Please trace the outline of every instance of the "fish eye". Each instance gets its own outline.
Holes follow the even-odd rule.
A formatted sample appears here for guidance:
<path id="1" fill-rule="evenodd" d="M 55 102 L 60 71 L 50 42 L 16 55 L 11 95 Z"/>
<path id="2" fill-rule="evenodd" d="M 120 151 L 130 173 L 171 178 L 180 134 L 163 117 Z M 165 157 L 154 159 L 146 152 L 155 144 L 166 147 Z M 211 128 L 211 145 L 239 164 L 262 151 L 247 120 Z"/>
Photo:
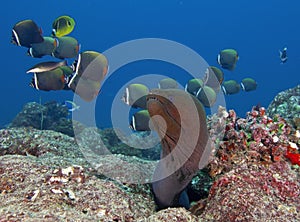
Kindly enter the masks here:
<path id="1" fill-rule="evenodd" d="M 71 26 L 71 22 L 69 21 L 67 21 L 67 23 L 70 27 Z"/>

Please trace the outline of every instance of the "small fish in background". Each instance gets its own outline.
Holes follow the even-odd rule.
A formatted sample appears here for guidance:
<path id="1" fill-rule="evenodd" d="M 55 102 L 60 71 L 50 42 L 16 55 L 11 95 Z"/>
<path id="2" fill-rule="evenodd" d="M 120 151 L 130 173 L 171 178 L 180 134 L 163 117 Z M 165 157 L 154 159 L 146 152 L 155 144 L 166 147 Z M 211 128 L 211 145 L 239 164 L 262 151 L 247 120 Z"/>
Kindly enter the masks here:
<path id="1" fill-rule="evenodd" d="M 205 106 L 203 107 L 208 107 L 206 108 L 212 107 L 215 103 L 217 99 L 217 95 L 214 89 L 210 87 L 205 85 L 206 86 L 201 87 L 198 91 L 196 95 L 197 99 Z"/>
<path id="2" fill-rule="evenodd" d="M 137 112 L 132 116 L 132 117 L 130 125 L 130 128 L 135 131 L 151 131 L 151 126 L 153 129 L 150 117 L 148 110 L 141 110 Z"/>
<path id="3" fill-rule="evenodd" d="M 30 48 L 32 44 L 36 43 L 40 43 L 44 41 L 43 37 L 42 36 L 42 30 L 38 26 L 33 20 L 24 20 L 15 24 L 12 30 L 12 32 L 11 43 L 15 45 Z"/>
<path id="4" fill-rule="evenodd" d="M 136 83 L 137 84 L 132 84 L 128 85 L 125 89 L 125 91 L 121 99 L 124 103 L 134 108 L 138 108 L 147 109 L 147 104 L 146 106 L 147 101 L 146 100 L 146 96 L 148 95 L 149 91 L 148 87 L 142 84 Z"/>
<path id="5" fill-rule="evenodd" d="M 79 110 L 80 106 L 75 103 L 75 102 L 68 100 L 66 100 L 63 105 L 63 106 L 67 107 L 69 112 L 73 112 L 77 110 Z"/>
<path id="6" fill-rule="evenodd" d="M 158 84 L 158 88 L 161 89 L 174 89 L 178 88 L 178 84 L 176 80 L 171 78 L 165 78 L 161 80 L 160 80 Z"/>
<path id="7" fill-rule="evenodd" d="M 284 47 L 282 51 L 279 50 L 279 55 L 280 53 L 279 57 L 280 55 L 281 64 L 286 63 L 287 59 L 288 59 L 287 54 L 287 47 Z"/>
<path id="8" fill-rule="evenodd" d="M 227 80 L 229 81 L 224 81 L 221 88 L 222 88 L 224 94 L 226 95 L 230 95 L 235 94 L 239 92 L 241 87 L 240 88 L 240 84 L 236 83 L 238 82 L 234 80 Z"/>
<path id="9" fill-rule="evenodd" d="M 193 95 L 196 95 L 199 89 L 203 87 L 204 85 L 203 80 L 198 78 L 193 78 L 195 79 L 190 79 L 186 85 L 185 87 L 185 91 Z"/>
<path id="10" fill-rule="evenodd" d="M 239 56 L 237 51 L 233 49 L 224 49 L 218 54 L 217 59 L 218 64 L 224 69 L 226 69 L 230 71 L 233 71 L 235 69 L 237 61 L 239 60 Z"/>
<path id="11" fill-rule="evenodd" d="M 52 36 L 55 37 L 61 37 L 70 34 L 73 30 L 75 26 L 75 20 L 69 16 L 65 15 L 63 16 L 61 16 L 55 19 L 52 25 Z"/>
<path id="12" fill-rule="evenodd" d="M 246 92 L 255 90 L 257 87 L 257 83 L 254 79 L 250 78 L 244 78 L 241 82 L 240 84 L 243 91 L 247 91 Z"/>
<path id="13" fill-rule="evenodd" d="M 206 69 L 204 79 L 203 78 L 204 85 L 211 87 L 217 93 L 220 91 L 221 85 L 224 79 L 224 74 L 222 70 L 214 66 L 211 66 Z"/>

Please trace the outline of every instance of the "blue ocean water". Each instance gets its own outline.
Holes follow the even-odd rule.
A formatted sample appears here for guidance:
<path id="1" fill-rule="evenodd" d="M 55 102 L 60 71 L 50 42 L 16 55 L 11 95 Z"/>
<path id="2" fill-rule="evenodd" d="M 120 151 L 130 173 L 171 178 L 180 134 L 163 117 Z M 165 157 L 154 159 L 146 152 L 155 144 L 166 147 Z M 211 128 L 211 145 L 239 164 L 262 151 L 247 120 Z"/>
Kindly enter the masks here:
<path id="1" fill-rule="evenodd" d="M 0 126 L 2 127 L 9 123 L 22 108 L 25 103 L 54 100 L 62 103 L 66 100 L 73 100 L 73 93 L 69 91 L 58 91 L 42 92 L 29 87 L 32 76 L 24 71 L 39 62 L 55 60 L 54 58 L 46 57 L 42 59 L 32 58 L 26 55 L 26 48 L 10 44 L 11 30 L 16 22 L 26 19 L 33 19 L 43 30 L 44 35 L 50 35 L 53 20 L 60 15 L 71 15 L 76 21 L 76 26 L 71 36 L 76 37 L 81 44 L 81 51 L 92 50 L 103 52 L 123 42 L 143 38 L 159 38 L 171 40 L 187 46 L 203 57 L 209 65 L 218 66 L 216 59 L 220 49 L 233 48 L 238 51 L 240 58 L 234 71 L 223 70 L 225 74 L 225 80 L 233 79 L 240 81 L 246 77 L 253 77 L 258 83 L 257 90 L 250 92 L 243 92 L 225 97 L 227 109 L 234 109 L 238 115 L 243 117 L 252 107 L 258 104 L 267 107 L 278 92 L 296 86 L 299 82 L 298 64 L 300 63 L 299 46 L 300 33 L 299 29 L 300 25 L 299 2 L 295 0 L 287 1 L 272 0 L 262 1 L 239 1 L 231 0 L 227 1 L 213 0 L 208 1 L 190 0 L 118 0 L 105 1 L 99 0 L 71 1 L 67 0 L 61 1 L 56 0 L 46 1 L 29 0 L 27 1 L 6 1 L 2 4 L 0 25 L 1 29 L 1 65 L 2 69 L 1 94 L 1 107 Z M 182 70 L 174 66 L 156 61 L 145 61 L 126 65 L 108 76 L 97 99 L 95 113 L 95 118 L 99 127 L 109 127 L 111 114 L 112 102 L 120 88 L 132 78 L 147 73 L 157 73 L 171 76 L 184 85 L 188 78 Z M 288 46 L 288 62 L 281 65 L 278 50 Z"/>

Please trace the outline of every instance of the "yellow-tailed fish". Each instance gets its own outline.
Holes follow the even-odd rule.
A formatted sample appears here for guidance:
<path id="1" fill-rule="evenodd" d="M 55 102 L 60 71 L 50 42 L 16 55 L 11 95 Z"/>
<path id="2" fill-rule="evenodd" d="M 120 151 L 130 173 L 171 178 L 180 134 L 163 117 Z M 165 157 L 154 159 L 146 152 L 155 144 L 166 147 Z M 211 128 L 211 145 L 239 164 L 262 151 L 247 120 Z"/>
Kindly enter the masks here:
<path id="1" fill-rule="evenodd" d="M 61 37 L 67 35 L 72 32 L 75 26 L 75 21 L 72 17 L 65 15 L 63 16 L 61 16 L 55 19 L 52 25 L 52 36 L 59 37 Z"/>

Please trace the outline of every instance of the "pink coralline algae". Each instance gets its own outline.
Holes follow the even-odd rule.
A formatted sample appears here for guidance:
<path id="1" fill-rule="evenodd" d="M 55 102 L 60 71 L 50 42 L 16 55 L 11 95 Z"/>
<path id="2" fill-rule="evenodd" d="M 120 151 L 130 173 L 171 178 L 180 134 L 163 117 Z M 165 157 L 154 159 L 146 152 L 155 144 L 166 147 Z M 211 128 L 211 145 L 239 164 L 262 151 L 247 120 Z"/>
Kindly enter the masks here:
<path id="1" fill-rule="evenodd" d="M 283 118 L 276 116 L 272 119 L 267 116 L 263 107 L 253 107 L 252 111 L 247 113 L 246 119 L 238 118 L 233 110 L 228 111 L 220 107 L 218 114 L 211 117 L 208 122 L 212 140 L 216 143 L 216 151 L 208 167 L 211 175 L 215 180 L 210 190 L 208 198 L 204 201 L 207 205 L 203 206 L 203 199 L 199 204 L 198 209 L 196 204 L 193 209 L 194 213 L 200 212 L 198 217 L 206 221 L 300 221 L 300 198 L 299 167 L 290 159 L 291 153 L 298 155 L 299 139 L 299 134 Z"/>
<path id="2" fill-rule="evenodd" d="M 206 220 L 221 221 L 299 221 L 300 217 L 299 212 L 300 208 L 299 201 L 299 183 L 296 174 L 293 174 L 287 162 L 277 162 L 269 166 L 265 165 L 242 165 L 238 168 L 234 169 L 217 179 L 211 188 L 209 196 L 207 200 L 208 203 L 200 217 Z"/>
<path id="3" fill-rule="evenodd" d="M 293 128 L 289 126 L 285 120 L 279 116 L 273 119 L 270 118 L 265 115 L 265 109 L 261 107 L 259 108 L 253 108 L 252 111 L 247 113 L 247 117 L 245 119 L 237 118 L 235 112 L 231 109 L 227 114 L 227 111 L 220 109 L 219 114 L 211 118 L 210 123 L 210 131 L 213 139 L 217 147 L 216 150 L 216 154 L 209 166 L 211 176 L 214 177 L 222 173 L 225 173 L 231 170 L 232 168 L 244 163 L 261 164 L 271 164 L 280 161 L 290 161 L 288 154 L 292 152 L 296 154 L 299 151 L 294 149 L 291 152 L 291 146 L 299 147 L 299 138 L 295 137 L 296 132 Z M 217 131 L 214 129 L 220 128 L 220 124 L 224 125 L 223 129 Z M 223 119 L 218 117 L 223 116 Z"/>

